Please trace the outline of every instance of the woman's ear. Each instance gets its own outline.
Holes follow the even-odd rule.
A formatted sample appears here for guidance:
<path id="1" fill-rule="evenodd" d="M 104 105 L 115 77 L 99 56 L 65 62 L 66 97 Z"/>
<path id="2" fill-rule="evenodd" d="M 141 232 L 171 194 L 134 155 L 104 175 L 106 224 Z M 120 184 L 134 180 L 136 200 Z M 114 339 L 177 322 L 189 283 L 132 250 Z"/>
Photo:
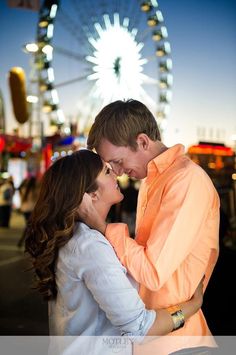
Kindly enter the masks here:
<path id="1" fill-rule="evenodd" d="M 144 150 L 148 150 L 149 146 L 149 138 L 146 134 L 142 133 L 140 133 L 137 137 L 136 141 L 139 147 Z"/>
<path id="2" fill-rule="evenodd" d="M 99 198 L 99 194 L 97 189 L 96 191 L 88 193 L 90 196 L 92 200 L 93 201 L 97 201 Z"/>

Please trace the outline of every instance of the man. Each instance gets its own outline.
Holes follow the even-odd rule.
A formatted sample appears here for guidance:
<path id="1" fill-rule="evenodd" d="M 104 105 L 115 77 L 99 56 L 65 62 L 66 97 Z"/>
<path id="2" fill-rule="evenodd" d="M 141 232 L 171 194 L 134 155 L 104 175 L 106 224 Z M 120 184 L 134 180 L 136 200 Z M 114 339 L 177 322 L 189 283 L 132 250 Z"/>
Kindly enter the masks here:
<path id="1" fill-rule="evenodd" d="M 110 224 L 106 225 L 92 215 L 92 210 L 87 217 L 87 223 L 103 232 L 114 248 L 121 262 L 140 285 L 140 294 L 148 308 L 169 307 L 190 298 L 204 274 L 206 287 L 218 257 L 219 209 L 219 197 L 210 179 L 203 169 L 190 160 L 184 153 L 184 148 L 180 143 L 168 149 L 162 142 L 155 118 L 145 105 L 135 100 L 113 102 L 102 109 L 95 119 L 90 131 L 87 143 L 89 149 L 95 149 L 104 161 L 108 162 L 117 175 L 128 174 L 130 178 L 143 179 L 139 192 L 137 212 L 135 241 L 129 237 L 127 225 L 121 224 Z M 201 309 L 180 329 L 171 334 L 176 335 L 195 336 L 193 337 L 179 337 L 175 342 L 169 342 L 165 350 L 167 354 L 183 348 L 193 348 L 196 352 L 198 347 L 214 347 L 214 343 Z"/>

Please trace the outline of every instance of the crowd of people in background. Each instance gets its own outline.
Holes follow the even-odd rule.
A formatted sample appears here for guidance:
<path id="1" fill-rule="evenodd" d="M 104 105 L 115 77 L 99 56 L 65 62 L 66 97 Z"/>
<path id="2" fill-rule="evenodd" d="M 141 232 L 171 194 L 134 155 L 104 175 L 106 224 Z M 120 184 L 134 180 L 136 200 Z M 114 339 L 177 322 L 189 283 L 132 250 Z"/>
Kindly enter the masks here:
<path id="1" fill-rule="evenodd" d="M 0 227 L 10 228 L 10 223 L 13 210 L 15 210 L 24 217 L 25 226 L 17 244 L 19 248 L 22 247 L 24 243 L 27 223 L 32 212 L 38 197 L 40 185 L 40 180 L 33 175 L 30 175 L 23 179 L 19 187 L 14 186 L 14 181 L 12 176 L 0 180 Z M 128 178 L 120 183 L 120 188 L 125 198 L 118 204 L 112 207 L 108 217 L 108 220 L 112 222 L 121 221 L 128 224 L 131 236 L 134 236 L 135 232 L 136 206 L 140 181 L 126 177 Z M 13 198 L 15 193 L 19 193 L 19 207 L 14 206 Z"/>
<path id="2" fill-rule="evenodd" d="M 25 227 L 21 236 L 18 242 L 18 246 L 21 247 L 24 243 L 27 224 L 28 221 L 33 210 L 38 197 L 39 189 L 39 183 L 36 177 L 35 176 L 31 176 L 31 177 L 24 179 L 19 187 L 20 198 L 21 202 L 20 210 L 24 217 L 25 221 Z"/>
<path id="3" fill-rule="evenodd" d="M 26 227 L 28 220 L 36 202 L 37 201 L 40 183 L 40 180 L 33 176 L 27 176 L 21 183 L 19 187 L 15 187 L 13 177 L 9 175 L 9 177 L 0 179 L 0 227 L 6 228 L 10 228 L 11 223 L 11 219 L 12 213 L 14 209 L 23 215 Z M 13 199 L 16 192 L 20 193 L 19 194 L 20 202 L 19 209 L 14 205 L 14 201 Z M 18 243 L 19 248 L 23 245 L 25 236 L 25 227 L 24 229 Z"/>
<path id="4" fill-rule="evenodd" d="M 4 227 L 9 228 L 10 220 L 12 209 L 12 205 L 13 197 L 15 190 L 13 181 L 12 177 L 9 177 L 5 179 L 1 178 L 0 183 L 0 227 Z"/>

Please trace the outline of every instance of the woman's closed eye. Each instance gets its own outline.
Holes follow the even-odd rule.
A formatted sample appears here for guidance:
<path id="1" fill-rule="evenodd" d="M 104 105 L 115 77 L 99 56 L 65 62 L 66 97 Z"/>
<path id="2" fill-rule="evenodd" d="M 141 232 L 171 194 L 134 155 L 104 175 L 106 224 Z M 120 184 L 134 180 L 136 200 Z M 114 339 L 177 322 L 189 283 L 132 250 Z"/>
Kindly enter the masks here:
<path id="1" fill-rule="evenodd" d="M 111 168 L 107 166 L 105 170 L 105 175 L 109 175 L 111 171 Z"/>

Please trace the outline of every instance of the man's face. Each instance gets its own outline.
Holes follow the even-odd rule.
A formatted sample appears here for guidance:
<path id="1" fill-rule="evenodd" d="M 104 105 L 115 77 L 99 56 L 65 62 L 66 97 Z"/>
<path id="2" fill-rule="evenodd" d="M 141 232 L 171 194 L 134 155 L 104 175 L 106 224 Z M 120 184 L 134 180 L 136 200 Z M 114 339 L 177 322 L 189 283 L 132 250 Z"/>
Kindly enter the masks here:
<path id="1" fill-rule="evenodd" d="M 147 168 L 148 160 L 144 150 L 139 145 L 136 151 L 132 150 L 128 147 L 121 146 L 121 147 L 114 145 L 107 140 L 103 138 L 97 151 L 97 152 L 101 157 L 104 161 L 110 164 L 113 170 L 116 175 L 120 176 L 124 173 L 131 177 L 138 179 L 144 179 L 147 175 Z"/>

